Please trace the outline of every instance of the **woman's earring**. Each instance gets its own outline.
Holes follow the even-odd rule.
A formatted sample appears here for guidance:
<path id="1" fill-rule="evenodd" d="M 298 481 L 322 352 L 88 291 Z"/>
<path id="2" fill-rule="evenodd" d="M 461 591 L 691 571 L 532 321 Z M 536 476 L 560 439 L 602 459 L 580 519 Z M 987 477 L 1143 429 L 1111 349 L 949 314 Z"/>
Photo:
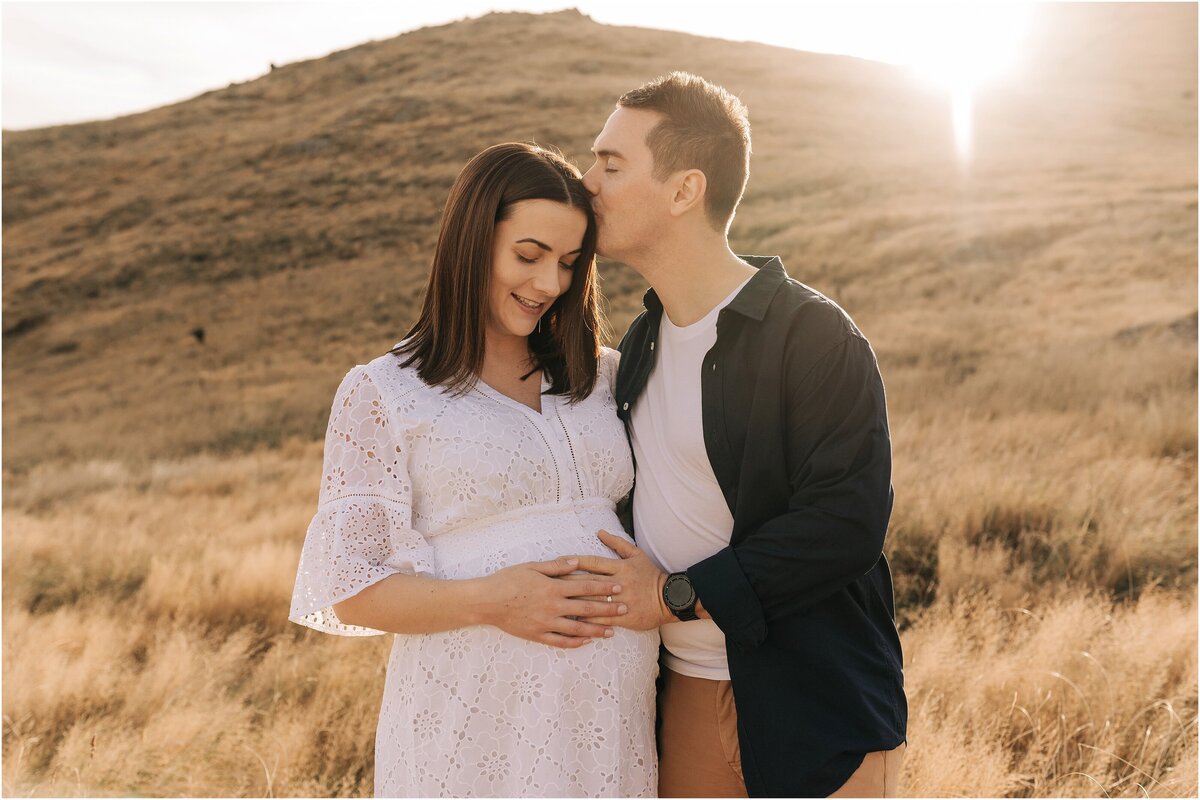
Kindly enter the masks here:
<path id="1" fill-rule="evenodd" d="M 541 318 L 540 316 L 537 325 L 537 331 L 540 335 L 541 329 Z"/>

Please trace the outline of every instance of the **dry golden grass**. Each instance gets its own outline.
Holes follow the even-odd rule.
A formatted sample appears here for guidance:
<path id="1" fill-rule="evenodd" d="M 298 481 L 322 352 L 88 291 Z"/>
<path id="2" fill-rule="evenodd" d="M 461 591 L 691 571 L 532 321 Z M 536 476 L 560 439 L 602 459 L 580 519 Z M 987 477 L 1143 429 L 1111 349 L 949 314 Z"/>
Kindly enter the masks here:
<path id="1" fill-rule="evenodd" d="M 307 520 L 319 466 L 319 446 L 294 441 L 281 449 L 222 459 L 204 455 L 122 471 L 99 462 L 59 476 L 59 489 L 78 488 L 73 500 L 50 509 L 41 505 L 48 476 L 12 480 L 4 546 L 4 633 L 5 795 L 361 795 L 371 793 L 374 719 L 382 687 L 386 640 L 342 640 L 302 630 L 286 621 L 298 536 Z M 1185 796 L 1196 792 L 1196 609 L 1192 591 L 1157 589 L 1120 602 L 1057 577 L 1030 604 L 1006 599 L 1031 588 L 1002 561 L 977 591 L 959 591 L 966 579 L 943 557 L 937 576 L 957 588 L 919 616 L 903 633 L 911 714 L 906 790 L 914 796 L 1073 796 L 1090 794 Z"/>
<path id="2" fill-rule="evenodd" d="M 1173 594 L 1145 593 L 1137 602 L 1112 606 L 1107 598 L 1084 592 L 1070 592 L 1039 605 L 1036 612 L 999 604 L 986 594 L 940 606 L 908 631 L 904 639 L 910 702 L 910 755 L 905 769 L 907 791 L 915 796 L 1142 796 L 1193 796 L 1196 791 L 1196 610 L 1194 601 Z"/>
<path id="3" fill-rule="evenodd" d="M 916 796 L 1195 796 L 1197 790 L 1196 561 L 1196 8 L 1093 5 L 1045 7 L 1027 82 L 978 96 L 975 158 L 968 167 L 954 161 L 945 102 L 887 67 L 754 45 L 598 25 L 576 15 L 495 15 L 367 45 L 156 111 L 107 122 L 4 134 L 4 287 L 3 790 L 6 795 L 369 795 L 374 729 L 388 642 L 317 635 L 285 621 L 301 539 L 315 504 L 324 426 L 336 381 L 398 340 L 415 312 L 445 189 L 466 157 L 493 142 L 524 137 L 555 144 L 580 162 L 616 95 L 665 69 L 689 68 L 731 87 L 748 102 L 755 128 L 754 177 L 732 233 L 735 250 L 781 254 L 793 275 L 841 302 L 875 345 L 889 394 L 897 500 L 887 547 L 896 580 L 911 715 L 905 791 Z M 618 334 L 636 312 L 644 283 L 620 264 L 603 264 L 604 289 Z"/>

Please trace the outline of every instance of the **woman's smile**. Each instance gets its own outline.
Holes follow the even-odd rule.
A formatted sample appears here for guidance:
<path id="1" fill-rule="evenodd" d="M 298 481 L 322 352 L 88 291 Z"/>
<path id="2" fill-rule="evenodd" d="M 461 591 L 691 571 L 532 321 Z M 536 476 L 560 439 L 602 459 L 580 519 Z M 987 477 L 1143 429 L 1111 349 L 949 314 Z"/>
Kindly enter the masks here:
<path id="1" fill-rule="evenodd" d="M 520 308 L 526 313 L 536 316 L 540 315 L 545 306 L 545 302 L 536 302 L 520 295 L 514 292 L 510 294 L 517 302 Z"/>

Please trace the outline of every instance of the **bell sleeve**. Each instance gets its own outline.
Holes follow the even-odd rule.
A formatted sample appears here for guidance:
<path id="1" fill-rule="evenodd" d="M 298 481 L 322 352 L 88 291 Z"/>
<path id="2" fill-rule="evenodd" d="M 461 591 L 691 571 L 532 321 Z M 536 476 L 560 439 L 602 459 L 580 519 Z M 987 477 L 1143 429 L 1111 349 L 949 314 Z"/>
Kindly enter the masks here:
<path id="1" fill-rule="evenodd" d="M 349 636 L 377 635 L 385 631 L 341 623 L 332 606 L 394 573 L 434 575 L 434 552 L 423 535 L 412 528 L 412 491 L 399 431 L 366 367 L 357 366 L 345 376 L 334 398 L 325 441 L 322 480 L 317 511 L 308 528 L 300 559 L 289 616 L 290 621 L 328 633 Z"/>

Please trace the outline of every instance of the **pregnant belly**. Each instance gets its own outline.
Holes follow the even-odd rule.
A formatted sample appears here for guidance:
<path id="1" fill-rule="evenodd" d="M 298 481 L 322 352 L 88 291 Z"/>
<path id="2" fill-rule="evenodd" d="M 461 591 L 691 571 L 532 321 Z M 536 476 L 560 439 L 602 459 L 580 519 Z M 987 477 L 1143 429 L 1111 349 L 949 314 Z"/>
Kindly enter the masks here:
<path id="1" fill-rule="evenodd" d="M 555 753 L 560 746 L 572 749 L 573 730 L 597 730 L 609 742 L 628 741 L 637 753 L 653 752 L 654 684 L 658 671 L 659 637 L 657 630 L 633 631 L 617 627 L 611 639 L 598 639 L 580 648 L 566 649 L 521 639 L 486 624 L 437 633 L 396 636 L 392 652 L 377 742 L 384 742 L 384 761 L 391 757 L 393 742 L 397 759 L 411 752 L 426 752 L 433 761 L 456 751 L 438 739 L 422 751 L 421 726 L 436 717 L 438 727 L 457 745 L 461 732 L 477 731 L 482 738 L 512 729 L 514 722 L 529 718 L 534 732 L 508 740 L 510 745 Z M 436 576 L 447 580 L 481 577 L 511 565 L 571 555 L 616 556 L 594 535 L 599 528 L 629 540 L 608 501 L 532 506 L 462 527 L 426 534 L 435 551 Z M 411 741 L 395 732 L 415 729 L 417 740 Z M 601 749 L 610 754 L 620 751 L 609 744 Z"/>
<path id="2" fill-rule="evenodd" d="M 601 529 L 629 540 L 609 500 L 595 500 L 566 504 L 550 504 L 526 507 L 430 535 L 429 540 L 435 552 L 437 578 L 460 579 L 485 576 L 509 566 L 526 562 L 545 561 L 568 555 L 596 555 L 612 558 L 617 556 L 599 541 L 595 533 Z"/>

